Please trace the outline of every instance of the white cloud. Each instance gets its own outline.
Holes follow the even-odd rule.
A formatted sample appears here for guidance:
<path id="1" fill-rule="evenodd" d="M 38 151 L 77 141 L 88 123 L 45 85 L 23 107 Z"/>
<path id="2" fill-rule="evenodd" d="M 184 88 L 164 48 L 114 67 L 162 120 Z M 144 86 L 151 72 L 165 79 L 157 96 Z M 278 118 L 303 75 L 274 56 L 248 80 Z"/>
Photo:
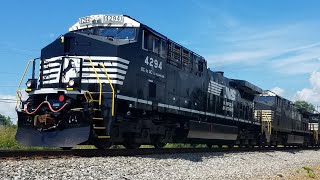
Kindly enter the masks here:
<path id="1" fill-rule="evenodd" d="M 312 88 L 303 88 L 302 90 L 298 91 L 297 92 L 294 96 L 294 99 L 297 100 L 303 100 L 315 104 L 313 105 L 317 105 L 320 104 L 320 71 L 315 71 L 313 72 L 312 72 L 310 77 L 309 80 L 311 87 Z"/>
<path id="2" fill-rule="evenodd" d="M 275 87 L 270 90 L 280 96 L 284 96 L 284 94 L 285 90 L 279 87 Z"/>
<path id="3" fill-rule="evenodd" d="M 291 53 L 291 56 L 290 54 L 286 57 L 282 57 L 276 58 L 271 62 L 273 62 L 272 67 L 276 69 L 276 70 L 280 72 L 284 71 L 288 74 L 297 74 L 310 73 L 316 71 L 320 65 L 320 61 L 319 60 L 320 54 L 318 53 L 320 50 L 320 44 L 318 43 L 313 43 L 315 44 L 311 44 L 308 46 L 304 46 L 290 51 L 287 53 Z"/>
<path id="4" fill-rule="evenodd" d="M 227 4 L 219 3 L 214 8 L 204 2 L 200 2 L 193 0 L 194 5 L 200 10 L 203 17 L 200 21 L 199 27 L 204 27 L 197 29 L 197 33 L 204 37 L 210 45 L 203 46 L 200 53 L 207 59 L 209 67 L 220 68 L 226 66 L 234 66 L 243 65 L 247 67 L 254 67 L 273 72 L 280 73 L 284 75 L 303 74 L 308 74 L 318 69 L 315 68 L 320 66 L 320 61 L 315 60 L 319 59 L 320 43 L 320 38 L 315 34 L 318 34 L 317 30 L 320 26 L 320 22 L 310 19 L 305 19 L 300 21 L 290 20 L 284 21 L 280 19 L 265 22 L 261 21 L 251 22 L 244 18 L 233 14 L 234 12 L 230 11 Z"/>
<path id="5" fill-rule="evenodd" d="M 314 90 L 319 91 L 320 89 L 320 72 L 318 71 L 316 71 L 311 74 L 310 79 L 309 78 L 311 84 L 314 89 Z"/>
<path id="6" fill-rule="evenodd" d="M 316 22 L 298 22 L 283 24 L 266 24 L 258 26 L 251 24 L 246 24 L 234 18 L 231 18 L 234 23 L 232 28 L 229 28 L 217 36 L 214 40 L 218 41 L 219 45 L 216 49 L 204 55 L 208 61 L 209 66 L 218 67 L 243 64 L 247 66 L 255 66 L 259 65 L 274 71 L 285 74 L 301 74 L 310 73 L 318 69 L 315 68 L 320 66 L 319 56 L 320 46 L 320 39 L 314 38 L 313 34 L 316 34 L 313 28 L 320 26 L 320 24 Z"/>

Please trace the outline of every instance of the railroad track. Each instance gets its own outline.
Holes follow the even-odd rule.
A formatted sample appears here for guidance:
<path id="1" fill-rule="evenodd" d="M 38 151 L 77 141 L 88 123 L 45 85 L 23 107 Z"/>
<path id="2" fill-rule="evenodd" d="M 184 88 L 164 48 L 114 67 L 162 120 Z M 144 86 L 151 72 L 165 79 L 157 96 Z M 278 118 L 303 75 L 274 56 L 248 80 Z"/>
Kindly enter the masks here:
<path id="1" fill-rule="evenodd" d="M 110 149 L 106 150 L 90 149 L 84 149 L 62 150 L 0 150 L 0 160 L 16 160 L 39 159 L 49 159 L 60 158 L 83 157 L 104 157 L 127 156 L 152 155 L 155 154 L 166 154 L 189 153 L 208 153 L 213 152 L 217 153 L 218 152 L 224 153 L 247 152 L 253 152 L 258 151 L 262 152 L 273 151 L 291 151 L 293 152 L 301 150 L 314 150 L 320 148 L 314 147 L 306 147 L 302 148 L 292 147 L 271 147 L 267 148 L 173 148 L 155 149 L 151 148 L 131 149 Z"/>

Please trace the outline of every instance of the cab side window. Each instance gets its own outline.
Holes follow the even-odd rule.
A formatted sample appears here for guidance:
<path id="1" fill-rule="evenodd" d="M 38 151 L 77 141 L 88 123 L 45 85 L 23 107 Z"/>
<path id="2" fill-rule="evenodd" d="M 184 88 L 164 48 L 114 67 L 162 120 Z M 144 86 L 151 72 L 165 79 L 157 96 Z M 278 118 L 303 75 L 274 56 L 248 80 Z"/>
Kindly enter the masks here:
<path id="1" fill-rule="evenodd" d="M 165 40 L 161 40 L 161 48 L 160 55 L 162 58 L 166 58 L 167 54 L 167 44 Z"/>
<path id="2" fill-rule="evenodd" d="M 146 30 L 143 30 L 142 43 L 142 49 L 148 51 L 150 51 L 161 56 L 161 57 L 165 58 L 167 53 L 167 46 L 166 41 L 157 36 L 150 32 Z"/>
<path id="3" fill-rule="evenodd" d="M 203 63 L 204 62 L 200 61 L 198 63 L 198 70 L 199 72 L 203 72 Z"/>
<path id="4" fill-rule="evenodd" d="M 143 49 L 145 50 L 149 50 L 149 51 L 153 50 L 153 46 L 152 37 L 149 32 L 145 31 L 143 31 Z"/>
<path id="5" fill-rule="evenodd" d="M 152 49 L 154 53 L 159 54 L 160 44 L 160 40 L 156 37 L 153 36 L 152 39 L 153 45 L 153 49 Z"/>

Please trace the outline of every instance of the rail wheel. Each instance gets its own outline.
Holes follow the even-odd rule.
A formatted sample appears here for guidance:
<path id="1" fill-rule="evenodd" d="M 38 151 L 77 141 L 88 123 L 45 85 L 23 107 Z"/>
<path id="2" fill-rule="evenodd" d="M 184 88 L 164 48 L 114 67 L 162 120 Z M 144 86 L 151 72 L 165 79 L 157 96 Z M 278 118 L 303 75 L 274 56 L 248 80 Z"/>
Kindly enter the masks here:
<path id="1" fill-rule="evenodd" d="M 166 144 L 167 143 L 156 142 L 158 143 L 153 144 L 153 145 L 156 149 L 160 149 L 164 147 Z"/>
<path id="2" fill-rule="evenodd" d="M 97 149 L 109 149 L 112 145 L 112 144 L 109 140 L 105 139 L 96 139 L 93 144 Z"/>
<path id="3" fill-rule="evenodd" d="M 74 147 L 59 147 L 63 150 L 70 150 Z"/>
<path id="4" fill-rule="evenodd" d="M 131 143 L 126 143 L 122 145 L 127 149 L 136 149 L 140 148 L 141 145 L 136 143 L 130 142 Z"/>
<path id="5" fill-rule="evenodd" d="M 161 137 L 159 136 L 157 137 L 153 137 L 152 140 L 153 143 L 151 144 L 153 145 L 155 149 L 161 149 L 167 144 L 163 142 Z"/>
<path id="6" fill-rule="evenodd" d="M 207 144 L 205 145 L 209 148 L 212 148 L 213 145 L 211 144 Z"/>

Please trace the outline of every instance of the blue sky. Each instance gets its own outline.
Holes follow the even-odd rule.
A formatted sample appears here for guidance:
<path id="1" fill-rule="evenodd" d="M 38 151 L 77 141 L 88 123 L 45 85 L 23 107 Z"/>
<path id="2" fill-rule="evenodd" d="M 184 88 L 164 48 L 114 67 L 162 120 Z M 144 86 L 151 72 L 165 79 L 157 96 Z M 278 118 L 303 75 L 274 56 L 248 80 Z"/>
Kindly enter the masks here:
<path id="1" fill-rule="evenodd" d="M 227 77 L 247 80 L 265 89 L 272 89 L 278 93 L 292 100 L 301 99 L 307 100 L 315 104 L 320 104 L 320 79 L 320 74 L 318 70 L 320 66 L 320 38 L 319 34 L 320 24 L 320 13 L 318 7 L 320 7 L 320 1 L 286 0 L 239 1 L 225 0 L 204 0 L 148 1 L 117 0 L 99 1 L 64 1 L 60 0 L 50 1 L 20 1 L 12 0 L 3 2 L 0 8 L 1 25 L 0 54 L 4 63 L 0 68 L 0 77 L 2 82 L 0 90 L 0 97 L 7 98 L 14 96 L 17 84 L 28 59 L 39 56 L 41 48 L 48 44 L 61 34 L 65 33 L 80 17 L 95 14 L 126 14 L 153 28 L 163 34 L 203 56 L 207 59 L 209 66 L 212 70 L 224 71 Z M 2 107 L 12 107 L 0 102 L 0 112 L 14 117 L 12 111 Z"/>

